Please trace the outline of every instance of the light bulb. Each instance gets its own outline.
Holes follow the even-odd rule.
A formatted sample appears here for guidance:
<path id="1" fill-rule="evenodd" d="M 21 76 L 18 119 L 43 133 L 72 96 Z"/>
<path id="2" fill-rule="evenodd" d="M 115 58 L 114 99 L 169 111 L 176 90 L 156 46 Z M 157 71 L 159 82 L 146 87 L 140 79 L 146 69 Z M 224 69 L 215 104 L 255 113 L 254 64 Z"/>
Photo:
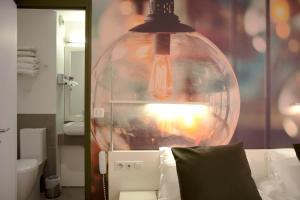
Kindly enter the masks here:
<path id="1" fill-rule="evenodd" d="M 172 95 L 173 87 L 173 75 L 170 57 L 170 34 L 157 34 L 155 37 L 155 52 L 153 64 L 152 71 L 150 76 L 149 87 L 148 89 L 150 94 L 155 98 L 161 100 L 162 100 L 166 99 Z"/>
<path id="2" fill-rule="evenodd" d="M 152 71 L 149 84 L 149 91 L 151 95 L 155 98 L 162 100 L 168 98 L 172 93 L 173 86 L 172 81 L 172 70 L 170 62 L 170 56 L 166 55 L 155 55 L 154 60 Z"/>

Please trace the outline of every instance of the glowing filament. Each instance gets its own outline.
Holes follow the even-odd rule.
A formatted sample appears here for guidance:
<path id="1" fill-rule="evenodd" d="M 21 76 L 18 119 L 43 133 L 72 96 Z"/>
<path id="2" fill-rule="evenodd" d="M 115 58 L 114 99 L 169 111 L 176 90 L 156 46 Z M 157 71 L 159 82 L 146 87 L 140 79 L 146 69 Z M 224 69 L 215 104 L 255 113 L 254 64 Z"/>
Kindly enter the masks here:
<path id="1" fill-rule="evenodd" d="M 149 91 L 152 96 L 158 99 L 162 100 L 167 98 L 172 94 L 173 86 L 172 69 L 170 61 L 170 56 L 168 55 L 156 55 L 154 59 L 154 61 L 151 75 L 149 85 Z"/>

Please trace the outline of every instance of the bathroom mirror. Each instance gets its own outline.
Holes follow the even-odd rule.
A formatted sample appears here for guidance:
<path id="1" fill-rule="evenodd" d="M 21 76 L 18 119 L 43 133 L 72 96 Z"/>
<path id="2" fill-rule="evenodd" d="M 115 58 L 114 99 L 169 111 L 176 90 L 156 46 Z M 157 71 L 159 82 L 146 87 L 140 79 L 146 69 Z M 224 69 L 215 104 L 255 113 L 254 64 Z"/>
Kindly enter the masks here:
<path id="1" fill-rule="evenodd" d="M 69 45 L 65 47 L 65 71 L 64 75 L 69 79 L 64 88 L 65 102 L 64 101 L 65 115 L 65 121 L 83 121 L 84 115 L 84 73 L 85 55 L 85 51 L 84 46 L 75 46 Z"/>

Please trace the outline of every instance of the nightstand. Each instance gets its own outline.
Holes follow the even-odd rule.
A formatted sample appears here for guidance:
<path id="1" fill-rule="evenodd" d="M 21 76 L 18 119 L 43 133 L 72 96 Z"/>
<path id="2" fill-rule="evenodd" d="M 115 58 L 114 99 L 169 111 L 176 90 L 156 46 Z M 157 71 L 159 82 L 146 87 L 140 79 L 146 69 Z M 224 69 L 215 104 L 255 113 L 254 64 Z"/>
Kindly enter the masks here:
<path id="1" fill-rule="evenodd" d="M 157 200 L 157 198 L 156 191 L 121 191 L 120 193 L 119 200 Z"/>

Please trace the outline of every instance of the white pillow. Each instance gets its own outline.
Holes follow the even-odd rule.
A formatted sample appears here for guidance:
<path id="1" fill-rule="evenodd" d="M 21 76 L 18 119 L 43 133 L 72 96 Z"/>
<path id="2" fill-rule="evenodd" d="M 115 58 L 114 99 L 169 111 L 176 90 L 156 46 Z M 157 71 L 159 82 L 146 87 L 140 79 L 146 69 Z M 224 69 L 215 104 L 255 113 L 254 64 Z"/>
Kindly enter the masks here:
<path id="1" fill-rule="evenodd" d="M 269 175 L 271 178 L 275 178 L 284 188 L 287 192 L 287 193 L 291 198 L 300 199 L 300 164 L 296 156 L 297 155 L 293 153 L 289 154 L 281 154 L 277 152 L 270 152 L 268 153 L 269 161 Z"/>
<path id="2" fill-rule="evenodd" d="M 176 163 L 172 153 L 171 148 L 167 147 L 162 147 L 159 149 L 160 161 L 160 170 L 161 174 L 160 181 L 160 188 L 158 194 L 158 200 L 181 200 L 180 194 L 180 190 L 178 181 L 178 177 L 176 167 Z"/>

